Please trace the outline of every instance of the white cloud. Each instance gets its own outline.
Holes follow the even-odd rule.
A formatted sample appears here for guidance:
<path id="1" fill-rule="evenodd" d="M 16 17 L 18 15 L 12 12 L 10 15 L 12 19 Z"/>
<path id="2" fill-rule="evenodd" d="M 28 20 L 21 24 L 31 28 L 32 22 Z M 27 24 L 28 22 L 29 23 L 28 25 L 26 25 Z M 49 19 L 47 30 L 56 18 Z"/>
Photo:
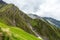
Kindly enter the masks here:
<path id="1" fill-rule="evenodd" d="M 23 10 L 28 13 L 33 13 L 39 15 L 39 16 L 52 17 L 56 19 L 60 20 L 60 0 L 3 0 L 6 1 L 8 3 L 13 3 L 14 4 L 19 8 Z"/>
<path id="2" fill-rule="evenodd" d="M 19 7 L 21 9 L 29 13 L 32 12 L 34 12 L 38 10 L 39 8 L 39 6 L 42 2 L 42 0 L 3 0 L 8 3 L 12 3 Z"/>
<path id="3" fill-rule="evenodd" d="M 60 20 L 60 3 L 57 3 L 60 1 L 56 0 L 46 0 L 46 2 L 44 4 L 40 5 L 40 10 L 37 11 L 36 14 L 42 16 L 46 17 L 50 17 Z"/>

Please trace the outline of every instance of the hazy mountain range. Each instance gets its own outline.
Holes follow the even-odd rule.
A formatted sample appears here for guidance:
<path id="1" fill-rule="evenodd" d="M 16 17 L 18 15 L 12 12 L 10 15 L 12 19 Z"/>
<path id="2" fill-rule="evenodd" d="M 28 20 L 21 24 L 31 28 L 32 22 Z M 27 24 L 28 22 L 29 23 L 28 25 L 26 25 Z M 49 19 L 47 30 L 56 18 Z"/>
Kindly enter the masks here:
<path id="1" fill-rule="evenodd" d="M 41 19 L 39 18 L 44 18 L 46 20 L 50 23 L 58 27 L 60 27 L 60 21 L 50 17 L 41 17 L 37 15 L 33 14 L 28 14 L 29 18 L 30 17 L 34 19 L 37 18 Z"/>
<path id="2" fill-rule="evenodd" d="M 15 5 L 11 4 L 8 4 L 4 2 L 3 2 L 1 3 L 0 4 L 0 40 L 60 40 L 60 28 L 55 25 L 57 25 L 56 22 L 54 26 L 54 22 L 54 21 L 49 18 L 37 16 L 35 15 L 33 16 L 25 13 L 18 9 Z M 56 21 L 58 22 L 57 19 Z M 53 24 L 51 24 L 52 22 Z M 0 2 L 1 2 L 1 1 L 0 0 Z M 35 17 L 36 17 L 36 18 L 35 19 Z M 55 20 L 55 19 L 54 18 L 54 20 Z M 51 22 L 51 23 L 50 24 L 50 22 Z"/>

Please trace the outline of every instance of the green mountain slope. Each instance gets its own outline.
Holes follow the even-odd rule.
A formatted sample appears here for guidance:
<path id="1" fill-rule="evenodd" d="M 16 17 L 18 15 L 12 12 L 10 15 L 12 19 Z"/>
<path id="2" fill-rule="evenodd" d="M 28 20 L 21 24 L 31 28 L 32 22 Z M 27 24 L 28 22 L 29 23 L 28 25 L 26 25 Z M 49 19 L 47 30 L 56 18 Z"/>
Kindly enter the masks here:
<path id="1" fill-rule="evenodd" d="M 6 5 L 0 9 L 0 22 L 1 22 L 7 25 L 11 26 L 15 26 L 21 28 L 27 32 L 31 34 L 34 34 L 30 28 L 29 29 L 29 25 L 27 25 L 28 23 L 27 24 L 28 21 L 26 20 L 30 19 L 28 20 L 32 19 L 28 17 L 28 16 L 21 11 L 15 6 L 11 4 L 7 4 L 9 5 Z M 26 19 L 27 17 L 28 19 Z M 24 16 L 25 15 L 25 18 Z"/>
<path id="2" fill-rule="evenodd" d="M 4 24 L 0 23 L 0 37 L 1 39 L 0 40 L 2 39 L 3 40 L 41 40 L 36 37 L 32 35 L 31 35 L 19 28 L 15 27 L 8 26 Z"/>
<path id="3" fill-rule="evenodd" d="M 11 35 L 11 37 L 12 39 L 9 40 L 40 40 L 36 38 L 37 37 L 41 39 L 41 36 L 44 40 L 60 40 L 60 29 L 51 24 L 42 18 L 39 19 L 37 18 L 35 19 L 30 18 L 29 16 L 17 8 L 16 6 L 13 5 L 13 4 L 6 4 L 6 5 L 4 5 L 3 7 L 1 7 L 1 9 L 0 9 L 0 22 L 2 22 L 0 23 L 1 24 L 0 26 L 1 26 L 1 29 L 4 29 L 5 30 L 5 27 L 9 29 L 6 29 L 7 30 L 10 29 L 10 34 L 8 32 L 9 36 L 8 37 L 6 36 L 6 38 L 8 38 L 9 39 L 10 35 Z M 4 35 L 7 35 L 7 33 L 4 33 Z M 11 35 L 11 32 L 13 35 Z M 1 23 L 3 23 L 2 25 Z M 6 25 L 4 25 L 5 23 Z M 8 25 L 7 27 L 6 25 Z M 16 27 L 18 27 L 17 29 Z M 15 35 L 17 35 L 17 37 Z M 34 36 L 32 36 L 33 34 Z M 36 36 L 35 38 L 34 36 Z M 25 30 L 23 31 L 23 30 Z M 26 33 L 26 32 L 28 32 Z M 30 33 L 28 34 L 28 33 Z M 3 30 L 2 30 L 3 31 Z M 7 39 L 6 40 L 7 40 Z"/>
<path id="4" fill-rule="evenodd" d="M 38 32 L 39 35 L 42 36 L 43 39 L 48 40 L 60 40 L 60 28 L 55 27 L 57 26 L 52 25 L 48 22 L 42 18 L 43 19 L 35 19 L 31 21 L 31 24 L 36 32 Z"/>
<path id="5" fill-rule="evenodd" d="M 20 28 L 24 29 L 24 30 L 29 32 L 30 31 L 28 27 L 26 21 L 25 23 L 25 19 L 21 16 L 23 15 L 19 15 L 23 12 L 20 12 L 20 10 L 18 8 L 11 4 L 9 4 L 0 9 L 0 21 L 8 25 L 20 27 Z"/>

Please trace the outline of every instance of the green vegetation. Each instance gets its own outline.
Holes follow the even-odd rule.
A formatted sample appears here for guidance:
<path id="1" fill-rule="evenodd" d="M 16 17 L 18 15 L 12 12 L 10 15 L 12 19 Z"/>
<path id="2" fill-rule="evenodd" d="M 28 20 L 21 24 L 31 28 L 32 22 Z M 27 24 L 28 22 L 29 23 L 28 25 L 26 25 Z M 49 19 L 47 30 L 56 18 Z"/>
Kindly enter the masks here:
<path id="1" fill-rule="evenodd" d="M 46 39 L 47 40 L 60 40 L 60 28 L 58 28 L 53 25 L 52 25 L 45 20 L 46 21 L 43 21 L 44 19 L 43 20 L 39 19 L 33 19 L 31 22 L 31 24 L 33 27 L 38 33 L 39 34 L 43 37 L 42 38 Z"/>
<path id="2" fill-rule="evenodd" d="M 34 38 L 34 36 L 32 36 L 32 34 L 33 32 L 30 30 L 29 26 L 27 25 L 27 21 L 25 20 L 26 18 L 30 18 L 27 16 L 25 17 L 25 19 L 24 19 L 24 15 L 27 15 L 23 13 L 22 11 L 20 11 L 17 7 L 11 4 L 6 5 L 0 9 L 0 22 L 5 24 L 11 27 L 11 31 L 15 33 L 15 35 L 18 34 L 19 36 L 22 36 L 23 39 L 19 38 L 19 37 L 17 37 L 20 40 L 20 39 L 23 40 L 24 39 L 24 40 L 38 40 L 38 38 L 36 39 L 36 37 Z M 17 33 L 16 32 L 14 32 L 13 27 L 15 26 L 14 30 L 16 27 L 19 27 L 20 29 L 23 29 L 25 31 L 29 33 L 31 33 L 31 34 L 29 34 L 29 35 L 27 33 L 24 32 L 24 33 L 21 32 L 19 30 L 17 31 L 17 29 L 15 31 L 17 31 Z M 18 34 L 18 31 L 20 34 Z M 9 40 L 11 40 L 10 38 Z M 5 39 L 8 40 L 8 39 Z M 20 34 L 22 34 L 20 35 Z M 29 36 L 29 35 L 31 35 Z M 12 12 L 13 11 L 13 12 Z M 22 13 L 22 14 L 21 14 Z M 4 25 L 5 26 L 5 25 Z M 26 35 L 25 34 L 26 34 Z M 25 36 L 24 35 L 25 35 Z M 27 36 L 28 35 L 28 36 Z M 30 37 L 31 36 L 31 37 Z M 7 37 L 8 38 L 8 37 Z M 16 38 L 16 37 L 15 37 Z M 15 39 L 16 40 L 16 39 Z M 40 40 L 40 39 L 39 40 Z"/>
<path id="3" fill-rule="evenodd" d="M 8 26 L 4 24 L 0 23 L 0 29 L 3 35 L 2 39 L 7 40 L 41 40 L 36 37 L 26 32 L 19 28 L 15 27 Z"/>
<path id="4" fill-rule="evenodd" d="M 58 28 L 46 21 L 46 20 L 43 19 L 42 17 L 41 19 L 36 18 L 36 19 L 33 19 L 29 17 L 29 16 L 20 10 L 17 7 L 12 4 L 6 4 L 6 5 L 0 4 L 1 8 L 0 8 L 0 30 L 2 30 L 0 31 L 0 35 L 2 33 L 3 37 L 0 37 L 0 40 L 1 40 L 1 38 L 3 38 L 4 40 L 41 40 L 37 38 L 37 36 L 35 35 L 35 31 L 38 35 L 41 36 L 44 40 L 60 40 L 60 28 Z M 1 5 L 2 5 L 2 6 Z M 32 29 L 33 29 L 33 30 Z M 6 31 L 5 31 L 6 30 Z M 33 36 L 34 35 L 34 36 Z M 36 37 L 35 36 L 36 36 Z"/>
<path id="5" fill-rule="evenodd" d="M 8 5 L 7 5 L 0 9 L 0 21 L 10 26 L 16 26 L 23 29 L 24 30 L 28 32 L 31 32 L 27 25 L 26 21 L 25 20 L 22 16 L 22 15 L 19 14 L 24 13 L 18 9 L 18 8 L 11 4 L 10 4 Z M 12 13 L 12 11 L 13 11 L 13 12 Z"/>

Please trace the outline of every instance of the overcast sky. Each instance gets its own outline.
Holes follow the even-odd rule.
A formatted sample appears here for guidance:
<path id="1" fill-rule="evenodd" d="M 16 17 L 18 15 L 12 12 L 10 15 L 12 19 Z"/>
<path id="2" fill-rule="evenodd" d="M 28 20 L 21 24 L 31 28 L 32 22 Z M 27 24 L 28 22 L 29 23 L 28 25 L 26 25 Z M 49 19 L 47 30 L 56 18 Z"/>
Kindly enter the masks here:
<path id="1" fill-rule="evenodd" d="M 36 14 L 40 16 L 46 17 L 50 17 L 54 18 L 58 20 L 60 20 L 60 0 L 3 0 L 8 3 L 13 3 L 14 4 L 20 9 L 28 13 L 31 13 Z"/>

